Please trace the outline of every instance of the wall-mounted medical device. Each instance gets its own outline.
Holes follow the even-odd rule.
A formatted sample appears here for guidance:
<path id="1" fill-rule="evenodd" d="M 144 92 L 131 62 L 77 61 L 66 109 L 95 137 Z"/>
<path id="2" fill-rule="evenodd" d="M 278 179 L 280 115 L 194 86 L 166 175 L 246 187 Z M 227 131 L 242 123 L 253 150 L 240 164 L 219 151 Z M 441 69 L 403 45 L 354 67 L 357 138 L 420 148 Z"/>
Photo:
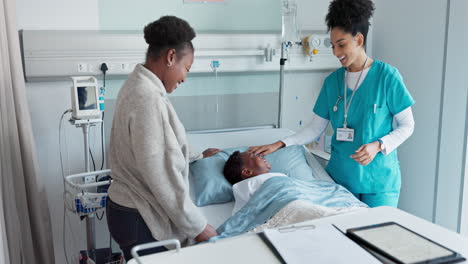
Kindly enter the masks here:
<path id="1" fill-rule="evenodd" d="M 330 40 L 328 37 L 323 38 L 322 36 L 314 34 L 313 34 L 303 38 L 302 44 L 304 49 L 305 54 L 309 56 L 311 60 L 322 51 L 325 50 L 329 50 L 331 49 L 331 45 Z"/>
<path id="2" fill-rule="evenodd" d="M 141 32 L 137 31 L 101 31 L 79 30 L 21 30 L 25 76 L 27 81 L 56 80 L 65 80 L 72 76 L 98 76 L 102 75 L 100 68 L 103 62 L 108 66 L 107 76 L 124 76 L 130 73 L 138 63 L 144 63 L 147 45 Z M 222 66 L 216 69 L 218 73 L 229 72 L 275 72 L 279 71 L 278 61 L 280 61 L 282 37 L 280 33 L 258 33 L 199 33 L 193 41 L 195 49 L 195 59 L 191 69 L 191 73 L 213 73 L 212 62 L 215 58 Z M 323 47 L 318 54 L 314 56 L 314 60 L 310 61 L 309 56 L 305 56 L 302 45 L 296 45 L 288 49 L 287 71 L 333 70 L 340 67 L 339 61 L 333 56 L 330 48 Z M 325 31 L 319 31 L 309 32 L 302 30 L 305 36 L 311 34 L 322 41 L 328 37 Z"/>
<path id="3" fill-rule="evenodd" d="M 78 77 L 71 77 L 73 84 L 71 88 L 72 108 L 72 117 L 75 119 L 95 119 L 101 117 L 101 112 L 99 106 L 99 90 L 97 80 L 95 77 L 89 76 L 80 76 Z"/>

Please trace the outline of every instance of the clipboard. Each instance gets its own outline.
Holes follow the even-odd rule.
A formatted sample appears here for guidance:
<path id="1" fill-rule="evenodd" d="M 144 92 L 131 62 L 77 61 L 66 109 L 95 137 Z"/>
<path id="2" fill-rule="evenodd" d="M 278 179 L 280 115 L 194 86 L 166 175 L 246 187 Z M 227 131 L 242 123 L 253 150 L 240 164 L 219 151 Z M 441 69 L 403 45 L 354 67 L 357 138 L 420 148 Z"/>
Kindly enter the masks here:
<path id="1" fill-rule="evenodd" d="M 384 223 L 348 229 L 345 234 L 351 239 L 360 245 L 397 264 L 420 264 L 424 263 L 429 264 L 456 263 L 466 260 L 463 256 L 456 252 L 409 229 L 395 222 L 386 222 Z"/>
<path id="2" fill-rule="evenodd" d="M 273 243 L 268 237 L 265 233 L 265 231 L 258 233 L 257 234 L 280 262 L 283 264 L 287 263 L 283 257 Z M 311 224 L 307 225 L 294 225 L 294 224 L 290 226 L 280 227 L 277 228 L 277 231 L 281 233 L 286 233 L 293 232 L 299 230 L 306 230 L 315 229 L 315 225 Z"/>
<path id="3" fill-rule="evenodd" d="M 294 225 L 286 227 L 281 227 L 277 229 L 267 229 L 257 235 L 259 236 L 281 263 L 295 264 L 310 263 L 348 263 L 351 258 L 355 263 L 368 264 L 381 264 L 378 259 L 350 239 L 344 234 L 330 224 L 316 225 Z"/>

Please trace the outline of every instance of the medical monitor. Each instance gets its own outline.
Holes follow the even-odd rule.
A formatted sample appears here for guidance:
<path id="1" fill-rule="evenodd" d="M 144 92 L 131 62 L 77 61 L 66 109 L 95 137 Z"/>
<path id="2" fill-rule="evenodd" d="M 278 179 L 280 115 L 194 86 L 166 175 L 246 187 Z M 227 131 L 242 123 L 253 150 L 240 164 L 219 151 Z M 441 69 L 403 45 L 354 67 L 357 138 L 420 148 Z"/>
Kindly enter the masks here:
<path id="1" fill-rule="evenodd" d="M 72 101 L 72 111 L 73 109 L 72 117 L 75 119 L 95 119 L 101 117 L 101 112 L 99 106 L 99 96 L 97 80 L 95 77 L 86 77 L 72 77 L 73 85 L 71 89 Z"/>

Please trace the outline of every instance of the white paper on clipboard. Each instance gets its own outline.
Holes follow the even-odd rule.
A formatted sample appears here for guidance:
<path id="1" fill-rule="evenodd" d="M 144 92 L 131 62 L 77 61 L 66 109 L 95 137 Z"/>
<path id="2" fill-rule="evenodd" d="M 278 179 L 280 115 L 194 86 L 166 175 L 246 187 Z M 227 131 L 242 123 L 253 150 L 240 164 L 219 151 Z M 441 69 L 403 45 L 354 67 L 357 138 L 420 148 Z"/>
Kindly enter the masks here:
<path id="1" fill-rule="evenodd" d="M 373 256 L 331 225 L 326 224 L 317 226 L 313 229 L 306 229 L 298 228 L 294 230 L 290 229 L 283 231 L 276 229 L 268 229 L 263 231 L 265 235 L 281 256 L 285 262 L 289 264 L 302 263 L 328 263 L 332 264 L 339 263 L 348 263 L 351 259 L 353 263 L 372 264 L 379 264 L 381 263 Z"/>

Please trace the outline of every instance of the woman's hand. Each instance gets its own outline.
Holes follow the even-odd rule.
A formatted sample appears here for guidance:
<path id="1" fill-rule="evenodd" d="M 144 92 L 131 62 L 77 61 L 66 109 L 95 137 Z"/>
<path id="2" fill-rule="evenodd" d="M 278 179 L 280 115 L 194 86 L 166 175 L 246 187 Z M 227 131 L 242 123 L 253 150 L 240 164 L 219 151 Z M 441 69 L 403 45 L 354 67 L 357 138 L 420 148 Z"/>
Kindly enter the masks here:
<path id="1" fill-rule="evenodd" d="M 270 144 L 258 146 L 249 147 L 248 152 L 252 153 L 256 155 L 260 155 L 264 156 L 276 151 L 277 150 L 285 146 L 285 144 L 281 141 L 277 141 L 277 142 Z"/>
<path id="2" fill-rule="evenodd" d="M 211 237 L 216 236 L 218 235 L 215 229 L 209 224 L 207 224 L 207 225 L 203 231 L 199 235 L 195 237 L 195 241 L 198 243 L 209 240 Z"/>
<path id="3" fill-rule="evenodd" d="M 203 158 L 206 158 L 214 155 L 221 151 L 220 149 L 214 148 L 209 148 L 202 152 L 203 155 Z"/>
<path id="4" fill-rule="evenodd" d="M 355 151 L 357 153 L 356 154 L 349 156 L 352 158 L 357 162 L 364 166 L 365 166 L 372 162 L 378 152 L 382 150 L 380 142 L 377 141 L 363 145 Z"/>

